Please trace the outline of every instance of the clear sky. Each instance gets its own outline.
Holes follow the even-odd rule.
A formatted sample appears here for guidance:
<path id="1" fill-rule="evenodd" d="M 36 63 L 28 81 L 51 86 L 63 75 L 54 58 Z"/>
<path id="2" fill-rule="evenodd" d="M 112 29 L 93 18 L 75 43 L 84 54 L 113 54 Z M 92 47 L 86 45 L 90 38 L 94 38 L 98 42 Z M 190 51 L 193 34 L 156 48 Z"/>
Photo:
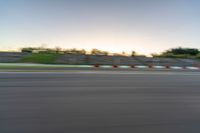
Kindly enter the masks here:
<path id="1" fill-rule="evenodd" d="M 0 0 L 0 49 L 3 50 L 14 49 L 29 46 L 38 46 L 55 47 L 57 46 L 65 48 L 82 48 L 89 50 L 93 48 L 97 48 L 103 50 L 107 50 L 112 52 L 129 51 L 134 50 L 140 53 L 145 54 L 160 52 L 169 48 L 181 46 L 184 47 L 191 47 L 200 48 L 200 0 Z"/>

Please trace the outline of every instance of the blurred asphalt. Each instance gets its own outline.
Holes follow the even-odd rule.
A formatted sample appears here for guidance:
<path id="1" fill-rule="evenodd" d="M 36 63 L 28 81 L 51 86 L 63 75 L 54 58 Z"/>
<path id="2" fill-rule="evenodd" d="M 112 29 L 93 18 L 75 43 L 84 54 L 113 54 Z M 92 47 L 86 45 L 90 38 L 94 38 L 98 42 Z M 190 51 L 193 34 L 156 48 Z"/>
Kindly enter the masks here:
<path id="1" fill-rule="evenodd" d="M 19 72 L 4 72 L 0 73 L 0 133 L 124 133 L 200 133 L 200 72 L 133 72 L 129 71 L 125 72 L 98 71 L 100 72 L 90 71 L 86 72 L 51 72 L 47 73 L 37 72 L 38 73 L 31 72 L 27 73 Z"/>

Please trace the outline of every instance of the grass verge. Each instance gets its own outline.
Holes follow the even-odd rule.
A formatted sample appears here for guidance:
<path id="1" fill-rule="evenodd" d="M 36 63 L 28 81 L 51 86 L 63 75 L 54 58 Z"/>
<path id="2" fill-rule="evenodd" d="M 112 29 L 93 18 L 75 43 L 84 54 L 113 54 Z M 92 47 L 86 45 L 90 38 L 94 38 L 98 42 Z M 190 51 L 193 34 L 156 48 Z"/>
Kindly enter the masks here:
<path id="1" fill-rule="evenodd" d="M 54 64 L 56 60 L 60 55 L 61 57 L 61 54 L 53 54 L 39 53 L 35 53 L 29 56 L 24 57 L 20 62 L 25 63 L 33 63 L 48 64 Z"/>

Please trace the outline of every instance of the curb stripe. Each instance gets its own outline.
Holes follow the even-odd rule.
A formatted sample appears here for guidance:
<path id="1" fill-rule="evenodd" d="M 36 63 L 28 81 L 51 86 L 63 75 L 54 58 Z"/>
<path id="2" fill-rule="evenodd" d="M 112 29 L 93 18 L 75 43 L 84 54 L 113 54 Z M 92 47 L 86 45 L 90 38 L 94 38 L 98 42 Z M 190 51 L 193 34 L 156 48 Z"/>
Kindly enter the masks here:
<path id="1" fill-rule="evenodd" d="M 0 70 L 2 66 L 3 67 L 13 67 L 11 68 L 20 67 L 42 67 L 46 68 L 44 67 L 57 68 L 106 68 L 104 69 L 109 68 L 119 69 L 117 68 L 125 69 L 136 69 L 134 68 L 139 69 L 167 69 L 171 70 L 169 69 L 178 70 L 200 70 L 200 67 L 190 66 L 182 66 L 184 67 L 176 66 L 172 66 L 168 65 L 164 66 L 157 66 L 151 65 L 147 66 L 143 65 L 97 65 L 99 64 L 93 65 L 56 65 L 40 64 L 28 64 L 12 63 L 0 63 Z"/>

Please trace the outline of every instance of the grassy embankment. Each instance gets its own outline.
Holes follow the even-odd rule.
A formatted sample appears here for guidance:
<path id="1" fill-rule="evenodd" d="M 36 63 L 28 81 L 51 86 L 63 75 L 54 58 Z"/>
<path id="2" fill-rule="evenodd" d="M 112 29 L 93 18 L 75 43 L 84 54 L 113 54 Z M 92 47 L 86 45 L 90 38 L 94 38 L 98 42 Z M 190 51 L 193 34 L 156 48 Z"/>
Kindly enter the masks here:
<path id="1" fill-rule="evenodd" d="M 63 55 L 64 54 L 48 53 L 34 53 L 30 55 L 23 58 L 19 61 L 14 63 L 0 63 L 0 71 L 10 70 L 15 71 L 17 70 L 22 71 L 22 70 L 29 71 L 29 70 L 32 71 L 34 70 L 39 71 L 41 68 L 43 72 L 47 67 L 47 70 L 45 71 L 54 70 L 54 68 L 74 68 L 89 67 L 86 65 L 67 65 L 57 64 L 56 61 L 59 57 Z"/>
<path id="2" fill-rule="evenodd" d="M 47 65 L 50 64 L 56 64 L 55 62 L 58 57 L 62 55 L 60 54 L 54 54 L 50 53 L 52 54 L 47 53 L 49 54 L 43 53 L 35 53 L 33 54 L 32 54 L 23 58 L 19 61 L 15 63 L 1 63 L 0 66 L 0 71 L 11 70 L 15 70 L 15 71 L 19 69 L 20 71 L 24 69 L 24 70 L 29 69 L 33 69 L 33 70 L 37 68 L 49 68 L 64 67 L 62 66 Z M 28 63 L 28 64 L 20 64 L 22 63 Z M 48 64 L 46 65 L 41 65 L 43 64 Z M 33 64 L 32 63 L 36 63 L 37 64 Z M 31 63 L 31 64 L 30 65 L 29 63 Z"/>
<path id="3" fill-rule="evenodd" d="M 29 56 L 24 57 L 20 62 L 25 63 L 32 63 L 47 64 L 55 64 L 56 59 L 60 56 L 61 56 L 61 54 L 57 54 L 51 53 L 52 54 L 46 53 L 35 53 Z"/>

